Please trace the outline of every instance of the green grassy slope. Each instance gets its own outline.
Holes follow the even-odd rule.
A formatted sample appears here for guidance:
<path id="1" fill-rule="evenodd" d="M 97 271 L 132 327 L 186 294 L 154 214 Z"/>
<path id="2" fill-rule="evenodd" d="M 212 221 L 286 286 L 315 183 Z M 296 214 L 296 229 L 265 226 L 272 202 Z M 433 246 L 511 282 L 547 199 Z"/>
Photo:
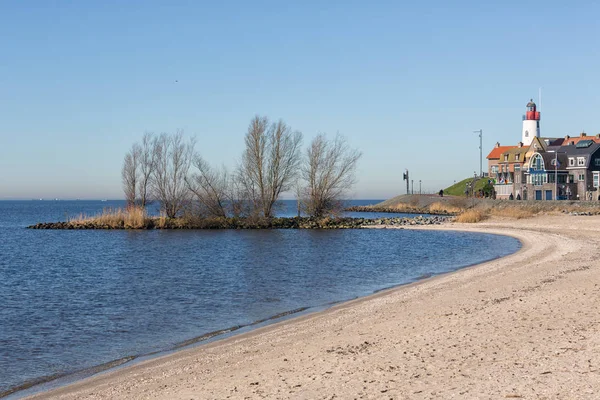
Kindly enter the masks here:
<path id="1" fill-rule="evenodd" d="M 465 191 L 466 184 L 472 182 L 474 178 L 467 178 L 443 190 L 445 195 L 461 196 L 465 196 L 464 190 Z M 478 180 L 475 186 L 475 191 L 482 189 L 487 182 L 487 178 L 483 178 Z"/>

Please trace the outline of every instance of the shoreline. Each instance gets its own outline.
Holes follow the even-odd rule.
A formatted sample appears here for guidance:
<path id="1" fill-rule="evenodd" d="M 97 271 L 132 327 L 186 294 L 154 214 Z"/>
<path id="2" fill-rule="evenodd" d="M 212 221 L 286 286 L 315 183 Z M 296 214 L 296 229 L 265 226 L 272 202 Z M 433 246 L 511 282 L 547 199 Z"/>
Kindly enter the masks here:
<path id="1" fill-rule="evenodd" d="M 539 231 L 538 219 L 547 224 L 549 219 L 561 220 L 563 225 L 571 225 L 575 219 L 589 222 L 598 222 L 598 218 L 561 216 L 521 221 L 490 222 L 473 225 L 451 224 L 434 227 L 439 229 L 505 234 L 510 233 L 522 241 L 522 248 L 509 256 L 379 292 L 332 306 L 326 310 L 279 322 L 228 338 L 146 361 L 114 371 L 109 371 L 55 390 L 35 395 L 31 398 L 59 397 L 64 398 L 146 397 L 159 398 L 225 397 L 226 392 L 236 398 L 244 393 L 252 398 L 264 394 L 282 398 L 297 397 L 301 393 L 310 397 L 323 397 L 323 392 L 355 395 L 362 391 L 362 381 L 338 381 L 325 383 L 335 376 L 374 377 L 370 369 L 359 369 L 346 359 L 348 355 L 373 364 L 372 356 L 377 348 L 388 356 L 402 341 L 396 342 L 381 336 L 389 336 L 395 322 L 393 316 L 405 315 L 401 320 L 408 326 L 395 328 L 409 332 L 418 328 L 421 339 L 432 321 L 453 319 L 453 315 L 462 315 L 462 320 L 472 313 L 459 312 L 465 308 L 454 309 L 452 313 L 439 313 L 452 302 L 481 306 L 480 300 L 488 307 L 510 304 L 515 292 L 534 293 L 541 285 L 525 286 L 525 292 L 510 288 L 527 283 L 534 271 L 546 276 L 555 264 L 549 262 L 570 253 L 559 250 L 557 244 L 572 241 L 571 253 L 584 247 L 569 235 L 560 234 L 561 225 L 548 229 L 538 237 L 530 235 Z M 471 289 L 473 285 L 482 285 L 473 297 L 489 297 L 490 293 L 508 291 L 513 296 L 499 296 L 490 300 L 464 298 L 456 289 Z M 392 388 L 389 379 L 385 387 L 374 393 L 385 393 L 391 396 L 413 394 L 405 388 Z M 290 386 L 275 379 L 274 368 L 281 374 L 291 368 L 291 372 L 284 381 L 297 377 L 300 386 Z M 306 371 L 321 371 L 324 362 L 329 370 L 307 378 Z M 392 368 L 378 371 L 377 376 L 399 370 L 402 362 Z M 593 268 L 572 269 L 564 274 L 585 273 Z M 497 279 L 511 280 L 512 286 L 497 286 Z M 430 306 L 433 299 L 442 300 L 438 308 L 423 307 L 423 303 Z M 406 388 L 422 380 L 417 378 L 407 380 Z M 597 232 L 592 223 L 587 223 L 587 230 Z M 428 314 L 437 318 L 415 318 Z M 444 355 L 443 345 L 437 355 Z M 247 381 L 260 378 L 257 384 Z M 491 288 L 487 280 L 494 277 Z M 446 388 L 446 395 L 455 390 Z M 526 268 L 533 263 L 537 269 Z M 411 346 L 413 351 L 424 348 Z M 201 382 L 197 382 L 196 376 L 202 376 Z M 400 337 L 415 338 L 414 334 Z M 400 353 L 393 358 L 404 358 Z M 425 226 L 415 229 L 429 229 Z M 315 383 L 317 375 L 321 378 Z"/>
<path id="2" fill-rule="evenodd" d="M 199 335 L 174 344 L 166 348 L 148 353 L 124 355 L 120 358 L 78 370 L 39 377 L 12 388 L 0 394 L 0 399 L 7 398 L 7 399 L 24 398 L 55 390 L 110 372 L 132 367 L 143 361 L 152 360 L 173 354 L 183 350 L 192 349 L 198 346 L 205 346 L 212 342 L 226 340 L 233 337 L 250 333 L 257 329 L 266 328 L 275 324 L 292 322 L 296 319 L 313 314 L 325 312 L 331 308 L 356 301 L 360 301 L 386 292 L 400 289 L 407 286 L 416 285 L 431 279 L 465 269 L 471 268 L 502 258 L 508 257 L 521 251 L 522 242 L 514 253 L 503 256 L 499 256 L 485 261 L 462 265 L 446 271 L 429 273 L 411 279 L 405 282 L 379 288 L 365 294 L 340 299 L 321 304 L 310 306 L 301 306 L 295 309 L 285 311 L 244 324 L 227 327 Z M 377 225 L 365 227 L 364 229 L 417 229 L 420 225 L 416 224 L 407 228 L 395 225 Z"/>

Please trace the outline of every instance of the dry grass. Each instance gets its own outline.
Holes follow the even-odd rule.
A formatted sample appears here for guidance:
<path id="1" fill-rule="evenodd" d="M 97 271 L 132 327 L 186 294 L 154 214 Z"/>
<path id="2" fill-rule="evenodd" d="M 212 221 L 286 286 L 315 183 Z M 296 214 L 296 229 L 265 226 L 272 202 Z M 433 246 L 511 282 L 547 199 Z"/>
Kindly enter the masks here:
<path id="1" fill-rule="evenodd" d="M 460 207 L 453 205 L 449 203 L 435 202 L 436 203 L 432 203 L 429 207 L 429 211 L 433 213 L 449 213 L 451 214 L 460 213 L 464 211 L 464 207 Z"/>
<path id="2" fill-rule="evenodd" d="M 474 223 L 479 222 L 487 218 L 487 214 L 483 210 L 477 209 L 472 209 L 464 212 L 456 217 L 456 222 L 463 223 Z"/>
<path id="3" fill-rule="evenodd" d="M 122 227 L 137 229 L 145 227 L 148 219 L 145 208 L 135 206 L 124 209 L 119 208 L 115 209 L 107 208 L 100 213 L 93 216 L 89 216 L 82 214 L 76 217 L 68 219 L 68 222 L 73 225 L 86 225 L 90 224 L 98 226 L 105 226 L 113 228 L 124 228 Z"/>
<path id="4" fill-rule="evenodd" d="M 398 204 L 392 207 L 390 207 L 400 212 L 411 212 L 415 211 L 416 207 L 406 203 L 398 203 Z"/>
<path id="5" fill-rule="evenodd" d="M 166 214 L 162 211 L 161 210 L 159 217 L 155 219 L 156 227 L 162 229 L 166 226 L 167 222 L 167 218 Z"/>
<path id="6" fill-rule="evenodd" d="M 504 217 L 517 219 L 530 218 L 536 215 L 538 213 L 535 209 L 528 207 L 505 207 L 503 208 L 494 208 L 490 209 L 490 214 L 494 216 L 500 217 Z"/>

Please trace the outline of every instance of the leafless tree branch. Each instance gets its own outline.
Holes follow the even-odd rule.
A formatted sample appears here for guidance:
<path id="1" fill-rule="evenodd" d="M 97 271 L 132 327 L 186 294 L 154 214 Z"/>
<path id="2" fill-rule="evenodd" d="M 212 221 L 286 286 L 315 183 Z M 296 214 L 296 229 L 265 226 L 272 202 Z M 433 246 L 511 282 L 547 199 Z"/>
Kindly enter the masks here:
<path id="1" fill-rule="evenodd" d="M 302 134 L 298 132 L 292 132 L 291 128 L 281 120 L 271 125 L 266 117 L 257 116 L 252 119 L 245 137 L 245 150 L 242 157 L 242 162 L 238 169 L 238 181 L 243 189 L 244 196 L 251 203 L 254 214 L 266 217 L 272 217 L 274 212 L 274 206 L 282 192 L 291 189 L 294 180 L 298 173 L 301 159 L 300 154 L 300 148 L 302 141 Z"/>
<path id="2" fill-rule="evenodd" d="M 193 159 L 194 153 L 195 140 L 190 138 L 189 142 L 184 142 L 183 132 L 179 130 L 175 135 L 169 135 L 164 133 L 155 138 L 153 142 L 154 171 L 152 179 L 152 187 L 153 197 L 157 199 L 160 203 L 162 211 L 170 218 L 175 218 L 190 201 L 190 192 L 186 180 Z"/>
<path id="3" fill-rule="evenodd" d="M 344 137 L 338 134 L 333 141 L 329 141 L 324 134 L 320 134 L 312 140 L 306 154 L 306 163 L 303 170 L 303 176 L 307 184 L 305 191 L 304 208 L 310 215 L 318 217 L 339 213 L 342 208 L 341 202 L 344 195 L 355 184 L 355 171 L 357 163 L 361 156 L 360 152 L 349 147 Z"/>
<path id="4" fill-rule="evenodd" d="M 121 174 L 124 193 L 128 208 L 129 207 L 135 205 L 137 198 L 137 187 L 140 176 L 140 168 L 141 148 L 136 142 L 125 156 Z"/>

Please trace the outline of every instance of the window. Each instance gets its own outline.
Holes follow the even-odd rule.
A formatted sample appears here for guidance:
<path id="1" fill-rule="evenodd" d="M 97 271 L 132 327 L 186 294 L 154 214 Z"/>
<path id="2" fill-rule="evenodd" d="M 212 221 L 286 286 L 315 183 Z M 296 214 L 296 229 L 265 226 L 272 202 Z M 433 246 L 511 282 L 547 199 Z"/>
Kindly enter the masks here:
<path id="1" fill-rule="evenodd" d="M 569 174 L 568 178 L 568 182 L 566 183 L 574 183 L 574 175 L 570 174 Z"/>
<path id="2" fill-rule="evenodd" d="M 498 173 L 498 165 L 492 165 L 491 168 L 491 173 Z"/>
<path id="3" fill-rule="evenodd" d="M 520 164 L 515 164 L 514 167 L 514 171 L 516 172 L 520 172 L 521 168 L 520 169 Z"/>
<path id="4" fill-rule="evenodd" d="M 563 175 L 558 175 L 558 183 L 563 184 L 568 183 L 566 182 L 567 180 L 567 176 Z"/>
<path id="5" fill-rule="evenodd" d="M 575 165 L 574 158 L 570 157 L 569 160 L 569 166 L 573 166 Z"/>
<path id="6" fill-rule="evenodd" d="M 529 133 L 527 129 L 525 132 L 525 137 L 529 137 Z"/>
<path id="7" fill-rule="evenodd" d="M 507 154 L 505 155 L 504 156 L 504 161 L 508 161 L 509 155 Z"/>
<path id="8" fill-rule="evenodd" d="M 597 167 L 600 167 L 600 158 L 596 158 L 594 161 L 594 165 Z"/>
<path id="9" fill-rule="evenodd" d="M 530 177 L 531 183 L 535 185 L 541 185 L 546 181 L 546 177 L 545 174 L 531 174 Z"/>
<path id="10" fill-rule="evenodd" d="M 515 157 L 515 161 L 519 161 L 520 155 L 521 154 L 516 154 Z"/>
<path id="11" fill-rule="evenodd" d="M 593 179 L 593 186 L 597 188 L 600 186 L 600 173 L 598 172 L 594 172 Z"/>
<path id="12" fill-rule="evenodd" d="M 585 175 L 583 174 L 579 174 L 578 180 L 580 181 L 584 181 L 585 179 Z"/>
<path id="13" fill-rule="evenodd" d="M 585 166 L 585 157 L 577 157 L 577 165 L 580 166 Z"/>
<path id="14" fill-rule="evenodd" d="M 529 167 L 530 171 L 540 171 L 545 169 L 542 157 L 539 153 L 535 153 L 532 157 L 530 161 L 530 165 Z"/>

